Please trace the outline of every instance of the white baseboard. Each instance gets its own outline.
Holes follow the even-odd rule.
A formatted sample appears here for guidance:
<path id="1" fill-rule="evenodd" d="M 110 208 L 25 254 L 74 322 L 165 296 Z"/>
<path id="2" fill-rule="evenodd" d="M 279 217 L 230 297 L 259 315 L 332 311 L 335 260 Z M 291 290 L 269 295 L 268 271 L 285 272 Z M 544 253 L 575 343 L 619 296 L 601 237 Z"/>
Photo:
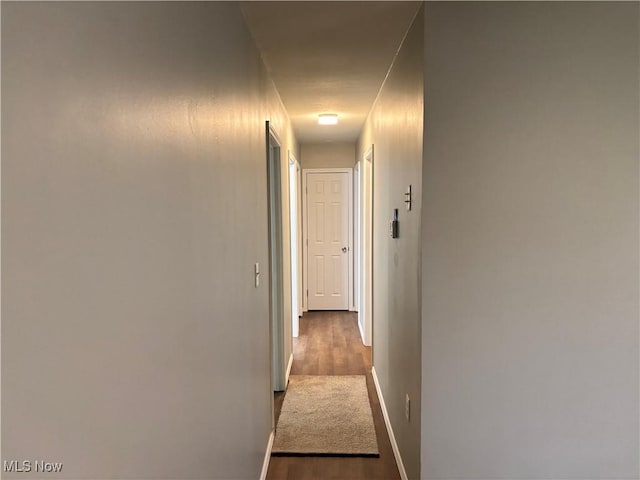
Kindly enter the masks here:
<path id="1" fill-rule="evenodd" d="M 365 335 L 363 327 L 360 322 L 360 319 L 358 319 L 357 323 L 360 333 L 363 344 L 366 346 Z"/>
<path id="2" fill-rule="evenodd" d="M 288 364 L 286 372 L 285 381 L 285 391 L 288 384 L 288 382 L 293 361 L 293 353 L 292 353 L 289 358 Z"/>
<path id="3" fill-rule="evenodd" d="M 402 480 L 409 480 L 402 460 L 397 442 L 391 425 L 387 409 L 384 400 L 375 369 L 375 367 L 372 367 L 372 375 L 383 415 L 386 427 L 388 432 L 394 455 L 399 470 L 400 476 Z"/>
<path id="4" fill-rule="evenodd" d="M 259 480 L 266 480 L 272 448 L 273 443 L 274 439 L 274 433 L 272 430 L 269 437 L 267 447 Z"/>

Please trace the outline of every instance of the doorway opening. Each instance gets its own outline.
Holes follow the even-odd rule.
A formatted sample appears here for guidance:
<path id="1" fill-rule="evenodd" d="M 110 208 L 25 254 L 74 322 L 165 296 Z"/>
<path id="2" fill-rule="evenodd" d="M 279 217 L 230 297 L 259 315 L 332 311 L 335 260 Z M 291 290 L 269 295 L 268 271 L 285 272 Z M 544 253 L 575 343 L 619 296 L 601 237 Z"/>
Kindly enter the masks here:
<path id="1" fill-rule="evenodd" d="M 282 391 L 286 388 L 284 357 L 284 300 L 283 277 L 283 236 L 281 160 L 281 144 L 276 133 L 267 120 L 266 125 L 267 151 L 269 243 L 269 283 L 271 360 L 271 379 L 273 391 Z"/>

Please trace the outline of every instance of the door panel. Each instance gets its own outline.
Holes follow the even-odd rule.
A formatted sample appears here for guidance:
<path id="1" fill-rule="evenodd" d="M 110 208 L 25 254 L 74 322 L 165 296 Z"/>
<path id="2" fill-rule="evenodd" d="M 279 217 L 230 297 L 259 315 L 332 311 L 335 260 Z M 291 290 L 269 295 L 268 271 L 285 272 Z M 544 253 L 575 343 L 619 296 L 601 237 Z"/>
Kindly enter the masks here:
<path id="1" fill-rule="evenodd" d="M 308 255 L 309 261 L 308 284 L 308 309 L 313 310 L 348 310 L 349 238 L 349 202 L 348 173 L 309 173 L 307 177 L 308 233 Z"/>

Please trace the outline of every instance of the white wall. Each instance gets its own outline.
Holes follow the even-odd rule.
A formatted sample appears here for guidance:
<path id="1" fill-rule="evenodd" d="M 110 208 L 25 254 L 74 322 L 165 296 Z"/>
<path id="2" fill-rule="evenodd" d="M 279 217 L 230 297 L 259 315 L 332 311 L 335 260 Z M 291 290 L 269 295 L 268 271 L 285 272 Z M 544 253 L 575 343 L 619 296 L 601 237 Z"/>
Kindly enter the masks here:
<path id="1" fill-rule="evenodd" d="M 423 21 L 420 13 L 408 33 L 376 102 L 366 122 L 358 143 L 358 157 L 362 159 L 370 147 L 374 144 L 373 179 L 373 362 L 406 470 L 410 478 L 418 478 L 420 470 L 420 296 L 420 227 L 423 114 Z M 393 240 L 388 233 L 394 207 L 399 211 L 399 238 Z M 406 211 L 404 194 L 410 184 L 412 188 L 414 203 L 411 211 Z M 411 417 L 408 423 L 405 418 L 405 394 L 411 397 Z"/>
<path id="2" fill-rule="evenodd" d="M 638 60 L 638 3 L 540 2 L 431 2 L 425 9 L 425 135 L 423 183 L 422 296 L 422 477 L 426 479 L 515 479 L 605 479 L 638 478 L 638 365 L 638 213 Z"/>
<path id="3" fill-rule="evenodd" d="M 273 123 L 287 149 L 297 150 L 289 122 L 236 5 L 231 3 L 2 3 L 2 459 L 41 459 L 64 462 L 63 479 L 182 478 L 248 479 L 258 477 L 271 427 L 267 274 L 260 288 L 254 288 L 253 265 L 257 260 L 268 271 L 265 119 Z M 284 202 L 285 245 L 288 249 L 288 203 Z M 35 478 L 33 474 L 3 475 L 7 478 Z"/>
<path id="4" fill-rule="evenodd" d="M 301 144 L 301 155 L 299 160 L 303 169 L 320 168 L 352 168 L 356 162 L 356 147 L 355 143 L 323 143 L 319 144 Z"/>

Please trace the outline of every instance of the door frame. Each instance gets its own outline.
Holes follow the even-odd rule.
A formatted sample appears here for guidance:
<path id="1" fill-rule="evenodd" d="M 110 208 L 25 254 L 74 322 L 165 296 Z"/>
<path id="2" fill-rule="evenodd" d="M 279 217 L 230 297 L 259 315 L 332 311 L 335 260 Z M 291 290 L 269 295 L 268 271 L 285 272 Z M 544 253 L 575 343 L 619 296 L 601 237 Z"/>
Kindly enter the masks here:
<path id="1" fill-rule="evenodd" d="M 359 298 L 358 323 L 364 345 L 369 346 L 373 345 L 373 255 L 373 204 L 374 146 L 370 146 L 359 163 L 360 181 L 360 223 L 359 227 L 360 235 L 359 253 L 360 257 L 359 266 Z"/>
<path id="2" fill-rule="evenodd" d="M 291 280 L 292 290 L 291 294 L 292 304 L 292 337 L 298 337 L 299 333 L 299 318 L 302 313 L 303 286 L 302 275 L 302 237 L 301 218 L 302 214 L 301 209 L 301 168 L 299 162 L 290 150 L 288 155 L 289 179 L 289 197 L 290 219 L 295 220 L 290 222 L 290 229 L 291 247 L 290 251 L 291 261 Z M 293 168 L 296 172 L 291 172 Z"/>
<path id="3" fill-rule="evenodd" d="M 285 310 L 283 245 L 284 241 L 283 197 L 282 166 L 282 142 L 270 123 L 266 120 L 267 195 L 269 254 L 269 315 L 271 378 L 272 391 L 283 391 L 286 387 L 286 366 L 284 360 L 284 314 Z M 272 158 L 271 152 L 272 148 L 277 150 L 276 157 Z"/>
<path id="4" fill-rule="evenodd" d="M 308 191 L 307 184 L 309 174 L 326 173 L 347 173 L 348 199 L 348 246 L 348 307 L 349 311 L 353 311 L 353 206 L 353 168 L 314 168 L 314 169 L 302 169 L 303 179 L 303 246 L 303 310 L 308 312 L 308 232 L 307 195 Z"/>
<path id="5" fill-rule="evenodd" d="M 361 280 L 362 246 L 362 231 L 361 227 L 362 219 L 362 184 L 361 161 L 359 161 L 354 165 L 353 172 L 353 196 L 354 202 L 353 206 L 354 218 L 354 242 L 353 246 L 354 264 L 353 301 L 353 311 L 360 312 L 362 278 Z"/>

